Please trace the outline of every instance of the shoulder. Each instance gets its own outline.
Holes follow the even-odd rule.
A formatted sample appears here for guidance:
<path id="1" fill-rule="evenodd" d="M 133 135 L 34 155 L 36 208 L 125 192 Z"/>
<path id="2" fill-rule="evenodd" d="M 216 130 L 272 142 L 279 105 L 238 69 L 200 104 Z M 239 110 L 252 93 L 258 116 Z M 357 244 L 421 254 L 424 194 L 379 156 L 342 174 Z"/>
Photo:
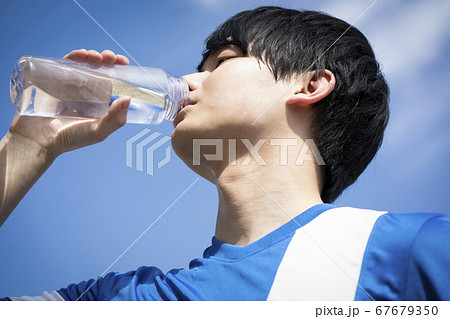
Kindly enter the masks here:
<path id="1" fill-rule="evenodd" d="M 144 300 L 148 298 L 150 300 L 161 300 L 161 297 L 157 293 L 152 295 L 142 294 L 141 287 L 154 287 L 158 279 L 165 277 L 161 270 L 155 267 L 148 267 L 144 266 L 135 270 L 124 273 L 116 272 L 111 272 L 96 279 L 92 279 L 75 284 L 70 285 L 57 291 L 57 292 L 65 300 Z M 153 293 L 155 289 L 147 289 Z"/>
<path id="2" fill-rule="evenodd" d="M 436 215 L 425 222 L 417 233 L 411 245 L 408 261 L 407 283 L 405 294 L 408 299 L 443 300 L 450 300 L 450 274 L 449 270 L 450 266 L 450 218 L 442 215 Z M 419 298 L 416 298 L 417 294 L 416 291 L 421 291 Z"/>
<path id="3" fill-rule="evenodd" d="M 415 243 L 418 237 L 422 238 L 429 237 L 434 233 L 434 240 L 440 235 L 448 235 L 448 228 L 450 224 L 450 217 L 436 213 L 394 213 L 390 212 L 380 216 L 374 226 L 374 232 L 383 234 L 386 239 L 396 238 L 400 240 L 399 244 L 411 245 Z"/>
<path id="4" fill-rule="evenodd" d="M 360 284 L 377 300 L 437 300 L 450 298 L 450 290 L 444 287 L 450 280 L 447 270 L 450 264 L 450 251 L 447 247 L 447 243 L 450 239 L 450 218 L 442 214 L 430 213 L 394 213 L 390 212 L 379 216 L 373 227 L 367 246 L 361 271 Z M 357 299 L 364 299 L 363 294 L 356 294 Z M 443 278 L 440 282 L 438 277 Z"/>
<path id="5" fill-rule="evenodd" d="M 439 214 L 430 214 L 430 216 L 420 224 L 420 228 L 416 232 L 412 243 L 411 244 L 410 258 L 415 262 L 419 262 L 423 264 L 427 262 L 423 258 L 427 256 L 428 260 L 433 259 L 442 258 L 446 255 L 450 263 L 450 245 L 449 247 L 450 240 L 450 217 Z M 429 257 L 433 256 L 433 258 Z M 450 264 L 448 264 L 449 268 Z"/>
<path id="6" fill-rule="evenodd" d="M 374 225 L 370 239 L 370 245 L 386 249 L 392 251 L 396 254 L 401 251 L 405 258 L 413 258 L 417 250 L 432 249 L 428 252 L 438 249 L 441 249 L 450 238 L 450 217 L 436 213 L 395 213 L 389 212 L 379 216 Z"/>

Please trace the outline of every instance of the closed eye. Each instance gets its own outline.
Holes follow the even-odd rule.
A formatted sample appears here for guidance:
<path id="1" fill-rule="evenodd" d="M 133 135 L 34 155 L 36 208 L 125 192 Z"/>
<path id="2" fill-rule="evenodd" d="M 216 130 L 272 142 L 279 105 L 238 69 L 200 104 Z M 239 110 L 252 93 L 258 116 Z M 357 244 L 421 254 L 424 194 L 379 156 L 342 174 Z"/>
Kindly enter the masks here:
<path id="1" fill-rule="evenodd" d="M 205 71 L 208 70 L 212 72 L 215 69 L 225 62 L 234 58 L 243 57 L 245 56 L 240 48 L 234 45 L 225 45 L 213 50 L 213 51 L 206 60 L 202 62 L 201 70 Z"/>
<path id="2" fill-rule="evenodd" d="M 227 57 L 223 57 L 219 58 L 217 62 L 217 66 L 218 66 L 225 62 L 226 61 L 236 57 L 237 56 L 231 56 Z"/>

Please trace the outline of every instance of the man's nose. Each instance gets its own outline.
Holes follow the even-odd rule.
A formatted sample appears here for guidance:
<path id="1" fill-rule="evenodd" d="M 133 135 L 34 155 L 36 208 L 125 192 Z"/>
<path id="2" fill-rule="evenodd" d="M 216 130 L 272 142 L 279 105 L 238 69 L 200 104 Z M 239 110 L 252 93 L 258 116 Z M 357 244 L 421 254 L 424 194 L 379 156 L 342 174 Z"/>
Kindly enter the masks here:
<path id="1" fill-rule="evenodd" d="M 188 83 L 190 90 L 193 91 L 199 89 L 203 84 L 203 83 L 209 74 L 211 72 L 196 72 L 198 73 L 194 73 L 182 76 Z"/>

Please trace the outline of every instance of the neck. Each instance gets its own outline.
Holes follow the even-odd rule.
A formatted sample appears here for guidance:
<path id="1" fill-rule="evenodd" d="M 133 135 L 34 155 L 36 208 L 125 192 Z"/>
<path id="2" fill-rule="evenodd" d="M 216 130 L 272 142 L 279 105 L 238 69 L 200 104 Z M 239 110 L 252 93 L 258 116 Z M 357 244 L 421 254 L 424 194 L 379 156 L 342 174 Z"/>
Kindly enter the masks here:
<path id="1" fill-rule="evenodd" d="M 265 166 L 252 165 L 244 166 L 240 165 L 228 166 L 220 172 L 216 179 L 216 184 L 219 195 L 219 205 L 216 226 L 215 237 L 220 241 L 239 246 L 245 246 L 261 238 L 286 223 L 312 206 L 323 203 L 320 196 L 320 179 L 318 167 L 311 162 L 301 166 L 273 166 L 269 164 Z"/>

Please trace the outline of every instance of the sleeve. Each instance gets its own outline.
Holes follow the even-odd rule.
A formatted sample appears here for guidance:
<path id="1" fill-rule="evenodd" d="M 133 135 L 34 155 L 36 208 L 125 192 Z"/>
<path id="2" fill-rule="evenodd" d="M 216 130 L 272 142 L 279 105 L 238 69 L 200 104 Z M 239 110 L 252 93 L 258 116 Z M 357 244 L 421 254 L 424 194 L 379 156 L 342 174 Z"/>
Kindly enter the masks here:
<path id="1" fill-rule="evenodd" d="M 42 295 L 38 296 L 28 296 L 14 297 L 10 297 L 0 298 L 0 301 L 64 301 L 64 299 L 55 291 L 50 292 L 52 293 L 48 293 L 46 290 Z"/>
<path id="2" fill-rule="evenodd" d="M 71 301 L 84 300 L 82 301 L 98 300 L 97 298 L 99 294 L 99 285 L 103 280 L 101 277 L 96 280 L 92 279 L 87 281 L 84 281 L 78 284 L 72 284 L 65 288 L 58 290 L 49 292 L 45 291 L 42 295 L 38 296 L 31 296 L 9 297 L 1 298 L 0 301 Z"/>
<path id="3" fill-rule="evenodd" d="M 407 300 L 450 300 L 450 217 L 439 215 L 425 222 L 417 234 L 417 235 L 411 247 L 405 292 L 405 296 Z"/>
<path id="4" fill-rule="evenodd" d="M 45 292 L 40 296 L 29 296 L 2 298 L 1 300 L 24 301 L 93 301 L 100 300 L 104 301 L 109 300 L 162 300 L 160 292 L 155 287 L 155 282 L 159 282 L 164 276 L 161 270 L 155 267 L 140 267 L 139 269 L 125 273 L 112 272 L 96 279 L 92 279 L 75 284 L 71 284 L 66 287 L 50 293 Z"/>

